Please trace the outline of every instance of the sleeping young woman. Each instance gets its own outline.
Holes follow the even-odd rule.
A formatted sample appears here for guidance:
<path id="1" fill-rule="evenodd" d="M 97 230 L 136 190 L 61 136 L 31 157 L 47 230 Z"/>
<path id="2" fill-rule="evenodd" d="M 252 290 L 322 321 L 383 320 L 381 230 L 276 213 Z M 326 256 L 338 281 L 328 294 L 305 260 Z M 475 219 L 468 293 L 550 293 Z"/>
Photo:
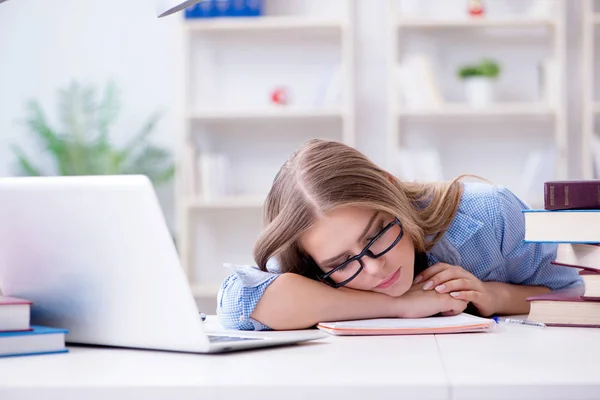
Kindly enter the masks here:
<path id="1" fill-rule="evenodd" d="M 449 182 L 437 183 L 403 182 L 376 165 L 354 148 L 335 141 L 311 140 L 291 155 L 277 174 L 265 203 L 265 228 L 255 244 L 254 255 L 258 268 L 251 266 L 237 267 L 224 281 L 219 292 L 217 312 L 223 325 L 228 328 L 250 330 L 309 328 L 321 321 L 392 317 L 424 317 L 438 314 L 451 315 L 466 311 L 484 316 L 528 313 L 527 297 L 581 284 L 576 269 L 554 266 L 551 262 L 556 257 L 557 245 L 524 242 L 524 217 L 521 212 L 528 206 L 506 188 L 486 183 L 460 181 L 460 177 Z"/>

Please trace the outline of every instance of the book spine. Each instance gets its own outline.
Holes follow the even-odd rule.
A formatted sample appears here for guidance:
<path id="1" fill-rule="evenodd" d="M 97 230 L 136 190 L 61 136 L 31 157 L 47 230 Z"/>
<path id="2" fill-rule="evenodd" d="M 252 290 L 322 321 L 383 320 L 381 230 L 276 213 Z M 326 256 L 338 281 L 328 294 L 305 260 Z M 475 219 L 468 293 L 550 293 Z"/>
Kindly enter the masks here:
<path id="1" fill-rule="evenodd" d="M 600 209 L 600 181 L 578 181 L 574 182 L 544 182 L 544 209 L 549 210 L 587 209 Z"/>

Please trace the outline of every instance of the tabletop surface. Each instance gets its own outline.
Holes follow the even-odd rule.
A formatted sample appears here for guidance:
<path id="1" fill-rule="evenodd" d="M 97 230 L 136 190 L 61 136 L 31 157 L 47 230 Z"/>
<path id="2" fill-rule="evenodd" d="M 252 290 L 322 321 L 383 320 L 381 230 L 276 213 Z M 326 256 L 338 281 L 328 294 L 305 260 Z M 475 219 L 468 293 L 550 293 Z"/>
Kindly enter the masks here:
<path id="1" fill-rule="evenodd" d="M 600 330 L 579 328 L 538 328 L 518 326 L 498 325 L 492 332 L 448 335 L 354 337 L 327 337 L 316 341 L 289 346 L 210 355 L 84 346 L 69 346 L 69 353 L 64 354 L 0 359 L 0 398 L 5 399 L 42 395 L 46 398 L 76 398 L 86 391 L 86 398 L 104 398 L 108 392 L 115 398 L 125 398 L 129 395 L 146 393 L 145 398 L 176 395 L 178 399 L 195 398 L 201 393 L 204 398 L 280 398 L 284 394 L 289 399 L 311 397 L 318 398 L 370 399 L 395 397 L 426 399 L 540 398 L 549 399 L 600 399 L 600 376 L 597 365 L 600 358 Z M 222 331 L 213 318 L 209 318 L 206 329 L 213 332 Z M 276 332 L 285 336 L 289 332 Z"/>

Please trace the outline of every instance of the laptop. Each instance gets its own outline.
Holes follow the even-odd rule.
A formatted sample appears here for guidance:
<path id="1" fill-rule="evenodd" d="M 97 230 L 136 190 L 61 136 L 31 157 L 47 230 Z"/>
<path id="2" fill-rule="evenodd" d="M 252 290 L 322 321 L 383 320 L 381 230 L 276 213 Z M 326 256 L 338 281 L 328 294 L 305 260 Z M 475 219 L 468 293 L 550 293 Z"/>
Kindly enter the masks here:
<path id="1" fill-rule="evenodd" d="M 37 177 L 0 178 L 0 288 L 4 295 L 32 300 L 31 320 L 34 324 L 68 329 L 67 343 L 199 353 L 212 353 L 291 344 L 322 338 L 327 335 L 315 329 L 289 332 L 275 332 L 245 333 L 241 331 L 228 331 L 223 335 L 209 335 L 197 309 L 186 274 L 180 263 L 175 245 L 168 229 L 152 184 L 146 176 L 123 175 L 119 176 Z"/>

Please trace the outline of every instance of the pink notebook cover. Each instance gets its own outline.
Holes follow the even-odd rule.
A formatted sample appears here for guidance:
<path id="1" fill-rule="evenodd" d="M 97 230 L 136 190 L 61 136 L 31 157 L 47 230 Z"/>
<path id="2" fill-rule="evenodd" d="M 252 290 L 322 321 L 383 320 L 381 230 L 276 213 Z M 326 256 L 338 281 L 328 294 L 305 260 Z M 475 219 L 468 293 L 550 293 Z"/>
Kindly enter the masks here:
<path id="1" fill-rule="evenodd" d="M 30 301 L 18 298 L 6 296 L 0 296 L 0 306 L 7 305 L 17 305 L 28 304 L 32 304 L 32 302 Z"/>

